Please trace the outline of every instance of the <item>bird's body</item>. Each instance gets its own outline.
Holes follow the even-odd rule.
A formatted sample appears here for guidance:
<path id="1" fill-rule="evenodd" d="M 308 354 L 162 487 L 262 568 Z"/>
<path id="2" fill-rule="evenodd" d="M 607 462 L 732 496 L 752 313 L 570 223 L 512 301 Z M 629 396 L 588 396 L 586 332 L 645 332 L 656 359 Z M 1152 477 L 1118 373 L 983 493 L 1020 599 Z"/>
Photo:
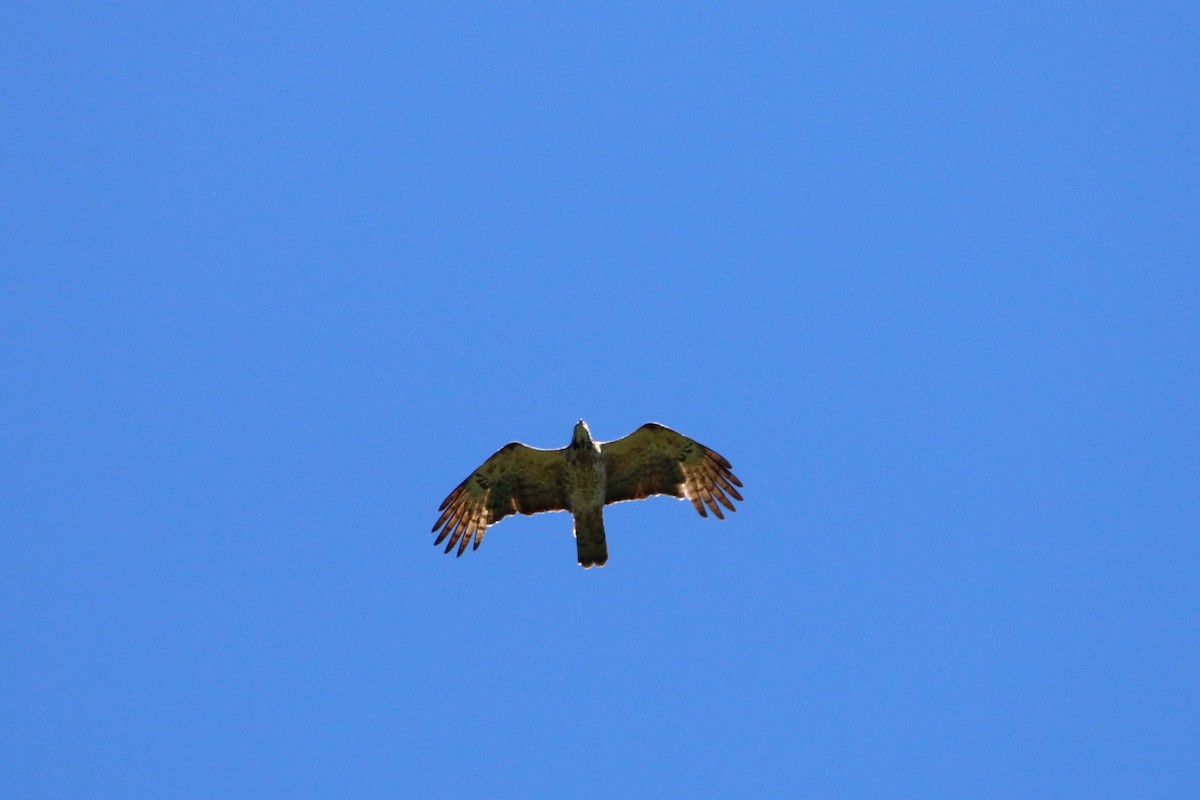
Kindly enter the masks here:
<path id="1" fill-rule="evenodd" d="M 570 444 L 565 450 L 565 482 L 568 510 L 572 513 L 579 563 L 586 568 L 596 565 L 603 566 L 607 560 L 607 547 L 603 522 L 603 507 L 605 503 L 607 479 L 604 455 L 600 447 L 592 440 L 585 424 L 581 421 L 577 425 Z"/>
<path id="2" fill-rule="evenodd" d="M 594 442 L 585 423 L 581 419 L 574 429 L 570 445 L 560 450 L 540 450 L 515 442 L 501 448 L 447 497 L 438 510 L 443 512 L 432 530 L 441 529 L 435 545 L 449 536 L 446 553 L 457 545 L 461 556 L 470 540 L 477 549 L 488 527 L 511 513 L 531 514 L 556 510 L 569 510 L 574 518 L 578 560 L 584 568 L 605 564 L 608 558 L 602 507 L 607 504 L 662 494 L 689 498 L 701 516 L 707 516 L 706 508 L 722 519 L 721 505 L 736 510 L 728 497 L 743 500 L 736 488 L 743 484 L 731 473 L 729 462 L 710 449 L 657 423 L 649 423 L 622 439 L 604 443 Z"/>

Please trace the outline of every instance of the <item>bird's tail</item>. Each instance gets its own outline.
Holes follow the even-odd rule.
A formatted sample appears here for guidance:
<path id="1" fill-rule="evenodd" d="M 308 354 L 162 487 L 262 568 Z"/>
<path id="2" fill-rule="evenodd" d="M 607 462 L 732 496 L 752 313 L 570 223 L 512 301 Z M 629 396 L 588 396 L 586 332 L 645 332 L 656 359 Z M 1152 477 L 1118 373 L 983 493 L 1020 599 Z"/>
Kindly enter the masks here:
<path id="1" fill-rule="evenodd" d="M 574 512 L 574 531 L 577 544 L 578 561 L 585 569 L 594 566 L 602 566 L 606 563 L 608 556 L 603 518 L 603 507 Z"/>

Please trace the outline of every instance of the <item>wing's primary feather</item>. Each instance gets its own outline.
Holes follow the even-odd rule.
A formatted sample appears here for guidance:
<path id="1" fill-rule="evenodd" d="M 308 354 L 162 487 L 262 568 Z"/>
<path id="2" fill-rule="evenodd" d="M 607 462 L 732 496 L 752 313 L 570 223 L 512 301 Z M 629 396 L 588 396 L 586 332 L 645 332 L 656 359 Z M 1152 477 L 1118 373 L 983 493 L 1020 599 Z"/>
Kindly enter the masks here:
<path id="1" fill-rule="evenodd" d="M 701 516 L 707 516 L 706 506 L 719 518 L 724 519 L 720 505 L 732 511 L 737 510 L 729 498 L 744 500 L 737 490 L 743 484 L 731 471 L 731 465 L 724 457 L 694 440 L 656 423 L 648 423 L 624 438 L 601 444 L 607 467 L 607 483 L 606 504 L 639 499 L 659 494 L 688 498 Z"/>
<path id="2" fill-rule="evenodd" d="M 441 514 L 432 530 L 441 530 L 435 541 L 436 546 L 450 536 L 444 552 L 449 553 L 457 543 L 459 557 L 473 539 L 473 550 L 478 548 L 488 527 L 514 512 L 529 515 L 546 511 L 566 510 L 567 506 L 563 475 L 565 462 L 563 450 L 539 450 L 514 441 L 497 451 L 445 498 L 439 507 Z"/>

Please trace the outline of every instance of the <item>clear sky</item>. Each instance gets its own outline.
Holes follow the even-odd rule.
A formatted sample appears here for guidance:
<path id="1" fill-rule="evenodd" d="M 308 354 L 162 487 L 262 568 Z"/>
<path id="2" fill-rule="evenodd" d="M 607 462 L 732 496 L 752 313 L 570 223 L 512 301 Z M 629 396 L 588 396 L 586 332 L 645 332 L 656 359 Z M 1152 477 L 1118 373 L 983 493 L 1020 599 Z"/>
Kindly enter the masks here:
<path id="1" fill-rule="evenodd" d="M 16 3 L 0 28 L 0 790 L 4 798 L 314 798 L 445 797 L 1200 798 L 1200 13 L 1192 3 Z M 507 441 L 560 448 L 581 416 L 602 441 L 658 420 L 724 453 L 745 483 L 745 504 L 722 523 L 667 497 L 608 509 L 609 565 L 580 570 L 566 514 L 506 519 L 462 559 L 442 555 L 429 532 L 443 496 Z"/>

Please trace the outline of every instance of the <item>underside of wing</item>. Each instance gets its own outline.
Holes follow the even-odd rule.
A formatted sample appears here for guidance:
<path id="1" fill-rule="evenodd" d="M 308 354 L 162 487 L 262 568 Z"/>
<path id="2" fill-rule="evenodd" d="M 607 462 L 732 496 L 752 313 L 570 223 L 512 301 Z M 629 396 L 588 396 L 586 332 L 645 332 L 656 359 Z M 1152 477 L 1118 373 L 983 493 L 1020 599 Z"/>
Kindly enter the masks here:
<path id="1" fill-rule="evenodd" d="M 736 510 L 730 498 L 739 501 L 743 499 L 737 489 L 743 484 L 731 471 L 731 465 L 724 457 L 694 440 L 656 423 L 648 423 L 624 438 L 602 444 L 601 449 L 605 456 L 607 475 L 606 504 L 639 499 L 659 494 L 688 498 L 701 516 L 706 516 L 709 508 L 719 519 L 724 519 L 721 504 L 731 511 Z"/>
<path id="2" fill-rule="evenodd" d="M 435 546 L 450 537 L 444 552 L 448 553 L 458 544 L 457 555 L 461 556 L 470 541 L 474 550 L 478 548 L 488 527 L 506 516 L 515 513 L 530 515 L 541 512 L 567 509 L 564 481 L 565 458 L 563 450 L 539 450 L 514 441 L 500 449 L 448 495 L 438 509 L 442 512 L 432 529 L 440 532 L 435 541 Z"/>

